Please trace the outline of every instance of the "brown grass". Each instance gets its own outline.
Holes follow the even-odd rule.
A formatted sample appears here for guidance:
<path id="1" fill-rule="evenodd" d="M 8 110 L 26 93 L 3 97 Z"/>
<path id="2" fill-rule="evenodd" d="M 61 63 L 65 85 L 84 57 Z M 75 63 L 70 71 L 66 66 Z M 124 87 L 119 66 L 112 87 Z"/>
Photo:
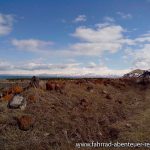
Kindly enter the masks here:
<path id="1" fill-rule="evenodd" d="M 90 79 L 88 80 L 70 80 L 62 81 L 58 80 L 57 83 L 65 82 L 65 86 L 62 93 L 55 91 L 56 90 L 49 91 L 41 89 L 30 88 L 22 92 L 22 95 L 27 98 L 28 103 L 25 111 L 9 109 L 3 105 L 4 101 L 0 102 L 0 127 L 2 127 L 0 138 L 4 141 L 0 147 L 3 149 L 28 149 L 47 150 L 52 149 L 71 150 L 75 149 L 75 143 L 80 142 L 89 142 L 93 140 L 103 142 L 115 141 L 124 142 L 130 141 L 135 142 L 139 141 L 142 142 L 150 140 L 149 134 L 150 121 L 149 117 L 150 113 L 149 105 L 150 105 L 150 85 L 140 85 L 133 80 L 113 79 Z M 23 115 L 28 115 L 35 118 L 34 127 L 26 131 L 19 130 L 14 118 L 18 118 Z M 92 87 L 92 93 L 88 91 L 88 87 Z"/>

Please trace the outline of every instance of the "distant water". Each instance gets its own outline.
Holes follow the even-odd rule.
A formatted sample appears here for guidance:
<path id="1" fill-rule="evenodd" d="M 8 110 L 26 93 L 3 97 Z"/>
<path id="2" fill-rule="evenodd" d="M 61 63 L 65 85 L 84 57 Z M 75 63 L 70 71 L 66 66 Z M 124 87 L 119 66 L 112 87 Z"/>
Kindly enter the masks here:
<path id="1" fill-rule="evenodd" d="M 24 76 L 22 75 L 23 76 L 16 75 L 18 76 L 14 75 L 0 75 L 0 79 L 28 79 L 29 78 L 30 79 L 34 76 Z M 42 78 L 72 78 L 74 77 L 69 77 L 59 76 L 59 77 L 54 75 L 46 76 L 41 76 L 43 75 L 37 77 Z"/>
<path id="2" fill-rule="evenodd" d="M 65 76 L 51 75 L 38 75 L 38 77 L 43 79 L 44 78 L 51 78 L 51 79 L 55 78 L 53 79 L 58 78 L 62 78 L 66 79 L 64 78 L 70 79 L 68 78 L 73 79 L 74 79 L 78 78 L 76 79 L 81 78 L 117 78 L 120 76 L 92 76 L 94 77 L 90 76 L 86 75 L 88 76 Z M 32 77 L 32 76 L 18 75 L 0 75 L 0 79 L 29 79 L 27 78 L 31 79 Z"/>
<path id="3" fill-rule="evenodd" d="M 21 79 L 26 78 L 31 78 L 31 76 L 17 76 L 13 75 L 15 76 L 11 75 L 0 75 L 0 79 L 16 79 L 19 78 L 19 79 L 23 78 Z"/>

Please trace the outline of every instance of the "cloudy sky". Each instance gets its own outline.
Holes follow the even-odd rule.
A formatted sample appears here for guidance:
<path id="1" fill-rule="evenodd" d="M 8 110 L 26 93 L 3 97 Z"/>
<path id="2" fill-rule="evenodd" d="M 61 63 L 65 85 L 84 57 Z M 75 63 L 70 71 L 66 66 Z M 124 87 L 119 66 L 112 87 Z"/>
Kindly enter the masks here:
<path id="1" fill-rule="evenodd" d="M 32 75 L 45 74 L 74 75 L 121 75 L 133 69 L 139 68 L 142 69 L 150 69 L 150 21 L 149 17 L 150 13 L 150 0 L 23 0 L 25 1 L 17 0 L 0 0 L 0 74 L 28 74 Z"/>

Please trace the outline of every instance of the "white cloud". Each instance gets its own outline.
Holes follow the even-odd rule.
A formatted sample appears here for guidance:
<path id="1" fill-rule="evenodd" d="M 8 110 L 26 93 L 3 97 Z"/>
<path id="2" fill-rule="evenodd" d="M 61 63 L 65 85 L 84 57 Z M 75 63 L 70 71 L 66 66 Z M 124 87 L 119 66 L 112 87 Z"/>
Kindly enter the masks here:
<path id="1" fill-rule="evenodd" d="M 129 13 L 126 14 L 122 12 L 117 12 L 117 13 L 121 18 L 126 19 L 131 19 L 133 16 Z"/>
<path id="2" fill-rule="evenodd" d="M 150 42 L 150 33 L 149 32 L 145 34 L 144 34 L 139 37 L 135 39 L 135 42 Z"/>
<path id="3" fill-rule="evenodd" d="M 126 31 L 122 26 L 114 24 L 115 23 L 103 23 L 103 26 L 102 24 L 98 24 L 94 27 L 96 28 L 80 27 L 76 28 L 75 32 L 71 35 L 76 38 L 80 41 L 69 46 L 64 47 L 64 49 L 54 49 L 49 46 L 53 43 L 50 41 L 43 41 L 35 39 L 25 39 L 21 40 L 13 39 L 12 41 L 12 45 L 16 46 L 17 48 L 25 51 L 40 52 L 40 54 L 45 55 L 58 56 L 70 57 L 74 57 L 79 55 L 90 56 L 99 56 L 103 54 L 105 52 L 114 53 L 119 51 L 125 44 L 132 45 L 134 44 L 133 40 L 129 39 L 124 36 L 124 32 L 126 32 Z"/>
<path id="4" fill-rule="evenodd" d="M 75 66 L 77 66 L 80 64 L 78 63 L 63 64 L 55 64 L 41 63 L 29 62 L 31 63 L 28 63 L 24 65 L 15 66 L 14 68 L 17 69 L 26 70 L 30 71 L 39 70 L 37 71 L 44 70 L 54 70 L 52 71 L 57 70 L 59 69 L 60 70 L 68 68 Z"/>
<path id="5" fill-rule="evenodd" d="M 118 25 L 108 23 L 102 26 L 100 23 L 98 26 L 97 24 L 95 29 L 91 28 L 83 27 L 78 27 L 75 32 L 71 35 L 83 41 L 72 45 L 71 48 L 73 52 L 78 54 L 81 55 L 100 55 L 107 51 L 111 53 L 115 53 L 116 52 L 122 48 L 124 44 L 132 44 L 132 40 L 131 42 L 130 39 L 125 38 L 124 34 L 125 30 L 125 29 Z"/>
<path id="6" fill-rule="evenodd" d="M 115 41 L 120 39 L 124 36 L 121 34 L 125 31 L 124 30 L 121 26 L 117 25 L 112 25 L 108 24 L 110 25 L 102 27 L 98 27 L 95 29 L 91 28 L 81 27 L 77 28 L 74 34 L 73 35 L 73 36 L 78 38 L 84 41 L 89 42 L 113 42 L 115 39 Z"/>
<path id="7" fill-rule="evenodd" d="M 104 16 L 104 21 L 107 22 L 115 22 L 114 18 L 106 16 L 105 18 Z"/>
<path id="8" fill-rule="evenodd" d="M 53 44 L 51 41 L 44 41 L 36 39 L 22 39 L 24 40 L 13 39 L 11 42 L 13 46 L 17 47 L 19 49 L 29 51 L 37 51 L 42 50 L 46 48 L 47 50 L 47 47 Z"/>
<path id="9" fill-rule="evenodd" d="M 138 37 L 132 40 L 134 44 L 133 47 L 131 46 L 128 47 L 128 49 L 126 49 L 126 55 L 124 57 L 131 59 L 132 59 L 132 66 L 133 68 L 146 69 L 150 69 L 150 33 L 148 32 L 145 34 L 141 35 Z"/>
<path id="10" fill-rule="evenodd" d="M 126 30 L 122 26 L 118 25 L 113 22 L 105 22 L 100 24 L 97 24 L 93 27 L 78 27 L 72 35 L 74 37 L 79 41 L 75 43 L 65 47 L 62 49 L 58 49 L 54 48 L 54 50 L 50 45 L 53 43 L 50 41 L 44 41 L 36 39 L 21 39 L 23 40 L 13 39 L 12 44 L 18 48 L 26 51 L 39 52 L 43 52 L 39 54 L 54 58 L 54 56 L 58 58 L 58 63 L 59 63 L 59 58 L 66 57 L 72 59 L 76 58 L 78 56 L 94 56 L 99 57 L 106 53 L 104 52 L 111 53 L 115 53 L 120 50 L 124 51 L 124 50 L 128 48 L 128 51 L 126 50 L 126 55 L 121 57 L 127 61 L 129 57 L 133 64 L 133 68 L 150 68 L 150 54 L 149 56 L 150 48 L 150 31 L 133 39 L 129 38 L 125 36 Z M 68 66 L 68 64 L 49 64 L 34 62 L 32 62 L 25 65 L 18 65 L 13 68 L 19 71 L 28 73 L 32 72 L 38 73 L 39 69 L 41 74 L 45 72 L 50 74 L 54 73 L 59 74 L 65 74 L 66 72 L 69 74 L 77 74 L 78 71 L 81 74 L 87 74 L 89 73 L 98 75 L 99 74 L 112 74 L 116 72 L 116 74 L 120 74 L 125 72 L 130 69 L 114 70 L 102 65 L 98 65 L 92 62 L 92 63 L 82 65 L 82 67 L 79 65 Z M 71 63 L 74 64 L 74 62 Z"/>
<path id="11" fill-rule="evenodd" d="M 86 15 L 80 15 L 76 17 L 73 21 L 75 23 L 81 22 L 85 22 L 87 19 Z"/>
<path id="12" fill-rule="evenodd" d="M 142 48 L 137 49 L 135 52 L 135 50 L 131 50 L 130 49 L 129 54 L 133 60 L 133 68 L 146 69 L 150 69 L 150 43 L 148 44 L 144 44 Z"/>
<path id="13" fill-rule="evenodd" d="M 0 70 L 2 71 L 9 70 L 13 68 L 12 64 L 7 62 L 7 61 L 0 60 Z"/>
<path id="14" fill-rule="evenodd" d="M 20 63 L 14 64 L 7 62 L 3 62 L 3 64 L 0 64 L 0 68 L 2 67 L 8 69 L 0 69 L 0 74 L 5 74 L 24 75 L 40 75 L 44 74 L 51 75 L 55 75 L 74 76 L 84 76 L 84 75 L 89 76 L 93 76 L 112 75 L 122 75 L 128 72 L 130 71 L 125 69 L 123 70 L 114 70 L 107 67 L 103 65 L 97 64 L 96 64 L 92 62 L 84 66 L 83 66 L 79 63 L 58 64 L 37 63 L 30 62 L 25 65 L 22 63 L 21 65 Z"/>
<path id="15" fill-rule="evenodd" d="M 10 33 L 12 30 L 12 28 L 14 20 L 14 16 L 9 14 L 1 14 L 0 12 L 0 36 L 6 35 Z"/>

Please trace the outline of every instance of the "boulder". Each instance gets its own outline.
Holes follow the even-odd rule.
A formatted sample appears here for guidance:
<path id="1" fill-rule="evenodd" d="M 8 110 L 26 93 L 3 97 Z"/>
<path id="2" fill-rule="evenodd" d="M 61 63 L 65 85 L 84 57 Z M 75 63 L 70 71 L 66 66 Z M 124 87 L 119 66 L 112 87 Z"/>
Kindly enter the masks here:
<path id="1" fill-rule="evenodd" d="M 19 93 L 23 92 L 23 88 L 21 86 L 17 85 L 13 87 L 12 88 L 12 93 L 17 94 L 21 94 Z"/>
<path id="2" fill-rule="evenodd" d="M 8 105 L 10 109 L 11 108 L 15 109 L 20 108 L 22 110 L 24 110 L 26 107 L 27 102 L 25 98 L 23 96 L 19 95 L 15 95 L 11 101 L 10 101 Z"/>
<path id="3" fill-rule="evenodd" d="M 65 83 L 60 83 L 48 81 L 46 84 L 46 90 L 59 92 L 62 93 L 63 88 L 64 90 Z"/>
<path id="4" fill-rule="evenodd" d="M 55 90 L 55 83 L 54 83 L 50 81 L 49 80 L 46 84 L 46 90 L 53 91 L 51 90 Z"/>
<path id="5" fill-rule="evenodd" d="M 34 123 L 34 121 L 33 117 L 32 117 L 28 115 L 25 115 L 21 116 L 21 117 L 17 119 L 18 123 L 19 129 L 26 131 L 33 127 Z"/>

